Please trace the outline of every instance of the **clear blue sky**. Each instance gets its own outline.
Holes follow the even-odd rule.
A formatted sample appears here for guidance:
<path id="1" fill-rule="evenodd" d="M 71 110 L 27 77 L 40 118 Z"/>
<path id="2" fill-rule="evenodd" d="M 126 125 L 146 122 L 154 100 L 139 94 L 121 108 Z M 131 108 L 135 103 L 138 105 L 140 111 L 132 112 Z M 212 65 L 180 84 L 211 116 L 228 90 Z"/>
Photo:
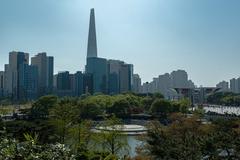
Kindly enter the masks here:
<path id="1" fill-rule="evenodd" d="M 64 70 L 68 70 L 72 72 L 79 70 L 83 70 L 85 64 L 90 8 L 95 8 L 98 46 L 98 53 L 100 57 L 111 59 L 119 59 L 134 64 L 135 69 L 135 73 L 139 73 L 144 81 L 150 81 L 153 77 L 178 69 L 183 69 L 187 71 L 190 77 L 197 85 L 212 86 L 222 80 L 228 80 L 231 78 L 240 76 L 240 0 L 0 0 L 0 70 L 3 70 L 3 65 L 8 62 L 8 52 L 13 50 L 29 52 L 31 56 L 39 52 L 45 52 L 55 57 L 55 72 Z"/>

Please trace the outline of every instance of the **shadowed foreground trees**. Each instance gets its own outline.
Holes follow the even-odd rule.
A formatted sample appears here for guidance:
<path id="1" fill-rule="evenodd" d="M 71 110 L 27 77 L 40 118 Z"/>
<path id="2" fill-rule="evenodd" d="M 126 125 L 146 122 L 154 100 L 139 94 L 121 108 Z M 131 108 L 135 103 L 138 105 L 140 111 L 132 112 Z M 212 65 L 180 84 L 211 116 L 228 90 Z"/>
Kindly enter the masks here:
<path id="1" fill-rule="evenodd" d="M 13 121 L 1 122 L 1 127 L 4 132 L 1 131 L 0 154 L 0 159 L 5 156 L 11 156 L 21 159 L 34 159 L 38 156 L 41 159 L 82 159 L 87 160 L 118 159 L 124 155 L 128 151 L 126 136 L 122 136 L 120 132 L 114 129 L 117 125 L 121 126 L 121 121 L 115 117 L 121 117 L 123 118 L 135 113 L 150 113 L 158 120 L 150 123 L 148 133 L 145 138 L 145 145 L 142 149 L 142 153 L 137 156 L 136 159 L 187 159 L 196 160 L 205 158 L 210 160 L 227 159 L 235 160 L 240 159 L 240 120 L 230 121 L 223 120 L 203 125 L 198 117 L 187 118 L 186 113 L 188 113 L 190 104 L 189 100 L 185 99 L 178 101 L 172 101 L 164 100 L 161 95 L 156 94 L 151 96 L 142 97 L 132 94 L 122 94 L 114 96 L 99 95 L 93 96 L 88 95 L 83 98 L 60 98 L 53 96 L 48 96 L 42 97 L 35 102 L 29 113 L 30 119 Z M 110 117 L 115 114 L 116 116 L 102 122 L 101 125 L 106 128 L 110 126 L 113 130 L 108 132 L 104 131 L 98 134 L 93 133 L 92 130 L 97 124 L 93 120 L 100 115 L 103 117 Z M 158 121 L 162 119 L 168 120 L 165 126 Z M 24 136 L 24 132 L 33 135 L 37 134 L 39 136 Z M 196 113 L 197 116 L 203 113 Z M 101 146 L 98 149 L 97 145 Z"/>
<path id="2" fill-rule="evenodd" d="M 144 147 L 145 154 L 147 154 L 153 157 L 153 159 L 177 159 L 184 160 L 188 159 L 195 160 L 199 160 L 204 158 L 209 159 L 229 159 L 236 160 L 240 158 L 239 146 L 240 142 L 240 125 L 239 121 L 230 121 L 223 125 L 218 123 L 210 124 L 201 124 L 197 117 L 187 118 L 180 114 L 176 115 L 172 116 L 173 123 L 168 126 L 163 126 L 157 121 L 150 123 L 149 128 L 148 134 L 146 137 L 146 144 Z"/>

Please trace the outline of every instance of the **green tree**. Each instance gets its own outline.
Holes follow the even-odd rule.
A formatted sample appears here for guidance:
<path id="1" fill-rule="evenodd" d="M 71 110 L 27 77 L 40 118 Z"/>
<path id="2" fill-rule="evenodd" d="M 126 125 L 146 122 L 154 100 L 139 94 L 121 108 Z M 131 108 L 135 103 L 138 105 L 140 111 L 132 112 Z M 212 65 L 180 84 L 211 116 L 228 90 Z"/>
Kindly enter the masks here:
<path id="1" fill-rule="evenodd" d="M 151 108 L 151 110 L 150 108 L 152 114 L 157 115 L 167 116 L 167 114 L 171 112 L 172 108 L 171 110 L 171 103 L 169 101 L 162 99 L 157 99 L 152 103 Z"/>
<path id="2" fill-rule="evenodd" d="M 54 107 L 57 103 L 58 99 L 56 96 L 48 95 L 50 96 L 45 96 L 41 97 L 33 103 L 31 110 L 30 115 L 31 116 L 34 118 L 46 118 L 49 114 L 49 110 Z"/>
<path id="3" fill-rule="evenodd" d="M 112 155 L 128 154 L 128 149 L 129 149 L 127 140 L 127 136 L 123 134 L 122 133 L 121 131 L 123 128 L 124 127 L 122 123 L 119 119 L 114 116 L 110 118 L 105 120 L 104 122 L 100 124 L 99 128 L 101 128 L 101 132 L 97 134 L 97 136 L 96 140 L 97 144 L 101 144 L 103 151 L 104 151 L 111 154 Z"/>
<path id="4" fill-rule="evenodd" d="M 51 121 L 50 119 L 51 124 L 55 125 L 58 135 L 59 135 L 60 143 L 65 144 L 66 140 L 66 137 L 69 132 L 69 130 L 72 126 L 73 124 L 78 122 L 80 114 L 80 111 L 77 105 L 73 105 L 69 99 L 62 99 L 57 105 L 51 109 Z"/>
<path id="5" fill-rule="evenodd" d="M 88 99 L 84 100 L 79 104 L 80 112 L 81 117 L 85 119 L 90 119 L 95 118 L 99 115 L 102 115 L 104 111 L 105 110 L 101 109 L 100 105 L 95 102 L 91 100 L 86 100 Z"/>
<path id="6" fill-rule="evenodd" d="M 154 93 L 153 95 L 153 99 L 164 99 L 164 96 L 160 93 L 156 92 L 158 93 Z"/>
<path id="7" fill-rule="evenodd" d="M 111 114 L 115 114 L 118 117 L 122 117 L 129 116 L 130 114 L 130 107 L 131 107 L 129 103 L 126 99 L 119 99 L 115 101 L 112 107 L 108 108 L 107 112 Z"/>
<path id="8" fill-rule="evenodd" d="M 157 121 L 150 124 L 148 128 L 148 134 L 146 140 L 146 148 L 149 152 L 150 155 L 154 156 L 154 159 L 175 159 L 184 160 L 186 159 L 197 160 L 201 159 L 202 156 L 201 151 L 201 147 L 199 142 L 200 138 L 198 128 L 199 127 L 197 122 L 193 119 L 182 119 L 182 118 L 172 124 L 168 127 L 162 125 L 158 122 Z"/>

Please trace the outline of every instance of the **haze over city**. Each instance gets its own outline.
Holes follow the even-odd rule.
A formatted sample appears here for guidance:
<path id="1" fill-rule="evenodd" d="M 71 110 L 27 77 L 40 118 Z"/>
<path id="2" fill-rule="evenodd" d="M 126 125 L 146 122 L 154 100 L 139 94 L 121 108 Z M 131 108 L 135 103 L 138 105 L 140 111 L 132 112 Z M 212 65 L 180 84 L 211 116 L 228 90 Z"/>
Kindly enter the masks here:
<path id="1" fill-rule="evenodd" d="M 110 1 L 110 0 L 99 1 L 95 0 L 89 1 L 85 0 L 79 1 L 55 0 L 51 1 L 47 0 L 36 1 L 28 0 L 17 1 L 11 0 L 2 0 L 0 3 L 0 17 L 1 21 L 0 26 L 0 70 L 3 70 L 3 66 L 8 60 L 8 53 L 13 50 L 28 52 L 32 56 L 40 52 L 46 52 L 55 58 L 55 72 L 68 70 L 72 72 L 79 70 L 83 70 L 86 60 L 89 19 L 89 9 L 95 7 L 96 19 L 98 50 L 98 56 L 110 59 L 119 59 L 134 64 L 135 73 L 139 73 L 143 81 L 151 81 L 153 77 L 179 69 L 183 69 L 187 71 L 190 77 L 197 85 L 214 86 L 221 80 L 227 80 L 240 75 L 239 69 L 240 47 L 238 43 L 240 40 L 240 33 L 239 10 L 240 2 L 236 0 L 232 0 L 227 3 L 223 0 L 201 1 L 195 1 L 187 0 L 183 2 L 175 0 L 171 1 L 155 0 Z"/>

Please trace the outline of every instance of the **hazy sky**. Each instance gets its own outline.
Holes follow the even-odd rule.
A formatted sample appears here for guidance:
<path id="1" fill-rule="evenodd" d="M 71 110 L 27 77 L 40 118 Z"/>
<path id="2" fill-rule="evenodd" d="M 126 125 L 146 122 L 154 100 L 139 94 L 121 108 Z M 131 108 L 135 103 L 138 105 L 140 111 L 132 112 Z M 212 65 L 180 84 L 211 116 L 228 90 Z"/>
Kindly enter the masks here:
<path id="1" fill-rule="evenodd" d="M 32 56 L 39 52 L 46 52 L 50 55 L 55 57 L 55 72 L 66 70 L 73 72 L 84 69 L 87 49 L 87 42 L 90 8 L 95 8 L 98 46 L 98 56 L 110 59 L 118 59 L 134 64 L 135 73 L 139 73 L 144 81 L 149 81 L 154 77 L 178 69 L 183 69 L 187 71 L 190 77 L 197 85 L 212 86 L 222 80 L 228 80 L 231 78 L 240 76 L 240 0 L 0 0 L 0 70 L 3 70 L 3 65 L 8 62 L 8 53 L 13 50 L 28 52 Z"/>

